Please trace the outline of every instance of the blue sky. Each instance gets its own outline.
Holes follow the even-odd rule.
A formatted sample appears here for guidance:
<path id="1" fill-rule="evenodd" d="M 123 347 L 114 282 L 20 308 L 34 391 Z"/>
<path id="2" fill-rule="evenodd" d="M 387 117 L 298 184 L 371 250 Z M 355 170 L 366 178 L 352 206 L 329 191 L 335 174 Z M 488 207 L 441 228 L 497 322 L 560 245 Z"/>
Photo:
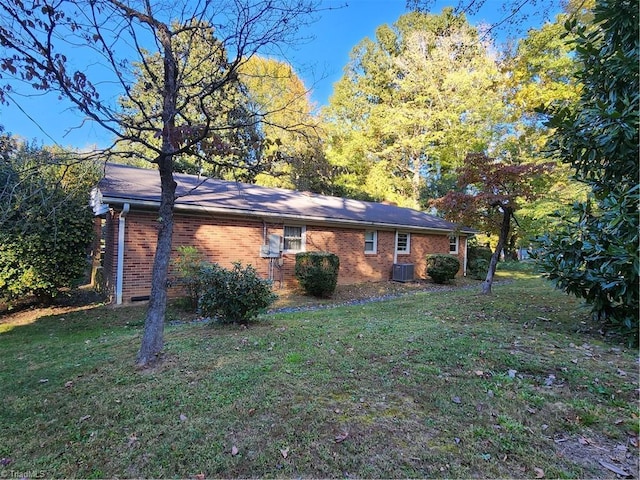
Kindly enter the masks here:
<path id="1" fill-rule="evenodd" d="M 326 105 L 334 84 L 341 76 L 343 67 L 347 64 L 351 49 L 364 38 L 373 36 L 377 27 L 385 23 L 392 24 L 406 11 L 406 0 L 323 0 L 323 7 L 335 7 L 321 13 L 319 20 L 300 34 L 311 38 L 288 54 L 288 58 L 312 92 L 312 100 L 319 105 Z M 27 98 L 15 97 L 20 103 L 20 108 L 14 105 L 0 105 L 0 125 L 4 126 L 6 131 L 29 140 L 35 139 L 47 145 L 55 144 L 83 149 L 92 145 L 105 146 L 111 137 L 99 126 L 83 121 L 83 117 L 55 95 L 50 94 Z M 487 0 L 482 10 L 470 19 L 473 24 L 481 22 L 493 22 L 500 18 L 500 10 L 504 0 Z M 437 0 L 431 11 L 438 13 L 446 6 L 457 2 Z M 532 26 L 538 27 L 541 21 L 538 17 L 536 26 L 534 19 Z"/>

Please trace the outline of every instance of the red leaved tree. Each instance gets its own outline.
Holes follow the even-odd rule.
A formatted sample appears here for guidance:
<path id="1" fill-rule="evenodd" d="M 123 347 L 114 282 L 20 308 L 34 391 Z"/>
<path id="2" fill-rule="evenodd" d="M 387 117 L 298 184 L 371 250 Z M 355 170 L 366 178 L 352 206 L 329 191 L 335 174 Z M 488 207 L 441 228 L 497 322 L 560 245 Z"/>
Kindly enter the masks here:
<path id="1" fill-rule="evenodd" d="M 447 219 L 475 228 L 486 233 L 498 233 L 498 244 L 492 256 L 486 278 L 482 285 L 482 294 L 490 294 L 493 280 L 498 260 L 511 231 L 511 221 L 523 202 L 532 200 L 543 193 L 545 173 L 552 169 L 553 164 L 549 163 L 538 164 L 530 163 L 519 163 L 491 158 L 483 153 L 469 153 L 462 166 L 457 169 L 458 179 L 457 184 L 458 190 L 448 192 L 446 196 L 433 200 L 431 205 L 444 213 Z"/>

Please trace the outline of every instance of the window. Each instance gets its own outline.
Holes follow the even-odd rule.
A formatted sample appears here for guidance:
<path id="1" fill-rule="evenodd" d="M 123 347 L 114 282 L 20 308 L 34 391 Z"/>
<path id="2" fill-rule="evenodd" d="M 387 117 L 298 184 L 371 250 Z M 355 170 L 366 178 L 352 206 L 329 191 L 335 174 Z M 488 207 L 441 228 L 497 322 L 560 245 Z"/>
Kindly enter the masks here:
<path id="1" fill-rule="evenodd" d="M 456 254 L 458 253 L 458 249 L 459 241 L 458 243 L 459 237 L 457 236 L 450 236 L 449 239 L 449 253 L 452 254 Z"/>
<path id="2" fill-rule="evenodd" d="M 364 253 L 368 253 L 370 254 L 377 253 L 377 231 L 365 231 L 364 242 Z"/>
<path id="3" fill-rule="evenodd" d="M 408 233 L 398 232 L 396 235 L 396 252 L 399 253 L 406 253 L 406 254 L 410 253 L 410 234 Z"/>
<path id="4" fill-rule="evenodd" d="M 284 251 L 297 252 L 304 251 L 304 235 L 305 231 L 303 226 L 284 226 Z"/>

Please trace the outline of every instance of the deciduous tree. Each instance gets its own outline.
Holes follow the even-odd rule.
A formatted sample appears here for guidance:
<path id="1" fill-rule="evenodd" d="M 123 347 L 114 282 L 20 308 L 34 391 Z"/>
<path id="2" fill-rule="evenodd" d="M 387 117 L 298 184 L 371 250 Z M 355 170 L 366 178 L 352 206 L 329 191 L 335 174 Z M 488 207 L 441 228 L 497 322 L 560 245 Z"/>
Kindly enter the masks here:
<path id="1" fill-rule="evenodd" d="M 418 208 L 427 179 L 437 180 L 461 163 L 466 152 L 483 150 L 489 142 L 495 124 L 500 121 L 504 110 L 500 88 L 502 82 L 496 61 L 490 55 L 486 45 L 481 43 L 476 29 L 469 25 L 464 15 L 455 15 L 451 9 L 445 9 L 440 16 L 413 12 L 402 16 L 393 26 L 383 25 L 376 32 L 376 42 L 366 39 L 357 46 L 326 112 L 329 122 L 330 140 L 329 159 L 359 181 L 356 187 L 378 200 L 384 199 Z"/>
<path id="2" fill-rule="evenodd" d="M 242 67 L 239 79 L 245 87 L 251 106 L 261 115 L 260 132 L 267 139 L 271 140 L 272 149 L 277 151 L 278 155 L 274 157 L 269 169 L 265 169 L 256 176 L 256 183 L 267 186 L 281 187 L 326 194 L 332 192 L 331 183 L 332 172 L 323 153 L 321 140 L 322 129 L 314 113 L 314 106 L 310 100 L 309 91 L 303 82 L 290 65 L 282 61 L 255 56 Z"/>
<path id="3" fill-rule="evenodd" d="M 483 294 L 490 294 L 497 263 L 508 239 L 514 214 L 524 202 L 531 200 L 542 193 L 541 185 L 545 172 L 552 168 L 552 164 L 518 163 L 512 160 L 502 160 L 491 158 L 482 153 L 472 153 L 467 155 L 463 165 L 457 169 L 458 177 L 458 189 L 450 192 L 445 196 L 431 202 L 432 206 L 444 213 L 447 218 L 460 224 L 475 227 L 485 233 L 498 233 L 498 243 L 490 261 L 488 273 L 482 287 Z"/>
<path id="4" fill-rule="evenodd" d="M 204 105 L 237 79 L 239 68 L 258 52 L 277 54 L 285 42 L 294 40 L 302 23 L 310 21 L 317 6 L 315 0 L 205 0 L 200 2 L 155 0 L 40 0 L 36 1 L 4 0 L 0 5 L 0 42 L 5 52 L 0 61 L 3 76 L 14 76 L 41 91 L 55 91 L 85 115 L 113 134 L 117 143 L 129 142 L 143 146 L 152 152 L 148 160 L 157 166 L 160 178 L 161 194 L 158 221 L 158 237 L 152 275 L 152 285 L 141 347 L 137 357 L 140 368 L 154 363 L 163 348 L 163 333 L 167 296 L 167 275 L 170 262 L 176 185 L 173 176 L 175 161 L 183 155 L 201 154 L 204 161 L 212 150 L 226 148 L 217 135 L 219 125 L 206 108 L 198 109 L 195 119 L 190 108 L 193 104 Z M 193 66 L 185 55 L 184 40 L 200 36 L 213 52 L 226 52 L 227 58 L 215 70 L 193 77 Z M 149 75 L 148 91 L 153 94 L 155 101 L 143 101 L 132 88 L 136 84 L 138 68 L 143 68 Z M 120 104 L 115 100 L 119 94 L 136 104 L 142 115 L 134 117 L 123 115 Z M 147 62 L 147 58 L 157 58 L 162 66 L 160 74 Z M 115 94 L 105 94 L 105 85 L 118 86 Z M 15 87 L 4 82 L 2 92 Z"/>
<path id="5" fill-rule="evenodd" d="M 500 65 L 506 74 L 505 100 L 508 106 L 508 127 L 497 145 L 502 151 L 525 162 L 547 162 L 545 146 L 553 131 L 545 122 L 549 119 L 545 108 L 556 102 L 575 103 L 578 99 L 581 86 L 575 75 L 580 65 L 563 35 L 565 31 L 564 24 L 570 18 L 586 18 L 591 14 L 568 2 L 565 12 L 558 15 L 553 22 L 548 22 L 538 29 L 530 29 L 525 36 L 517 42 L 515 49 L 507 51 Z M 508 255 L 513 255 L 517 246 L 530 246 L 534 237 L 549 232 L 553 227 L 552 215 L 558 211 L 569 211 L 573 201 L 586 198 L 586 190 L 583 185 L 571 178 L 571 170 L 560 163 L 549 178 L 547 194 L 523 205 L 518 214 L 518 222 L 514 227 L 508 243 Z M 586 5 L 592 2 L 580 2 Z"/>

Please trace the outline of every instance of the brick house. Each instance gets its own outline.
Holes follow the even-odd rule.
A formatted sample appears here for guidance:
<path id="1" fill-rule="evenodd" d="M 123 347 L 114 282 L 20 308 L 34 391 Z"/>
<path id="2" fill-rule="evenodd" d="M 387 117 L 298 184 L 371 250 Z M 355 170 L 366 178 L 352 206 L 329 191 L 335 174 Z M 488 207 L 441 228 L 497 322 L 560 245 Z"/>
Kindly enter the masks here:
<path id="1" fill-rule="evenodd" d="M 295 253 L 301 251 L 331 251 L 340 257 L 339 284 L 347 284 L 393 280 L 405 281 L 426 277 L 426 255 L 432 253 L 456 254 L 462 266 L 460 275 L 465 274 L 467 238 L 473 231 L 416 210 L 381 203 L 367 202 L 221 180 L 205 179 L 190 175 L 176 174 L 177 194 L 173 240 L 173 249 L 184 245 L 195 246 L 210 260 L 227 267 L 235 261 L 253 265 L 261 275 L 274 281 L 274 288 L 291 288 L 298 285 L 294 275 Z M 146 300 L 150 292 L 151 270 L 155 252 L 157 211 L 160 197 L 160 179 L 157 171 L 107 163 L 104 176 L 92 194 L 92 203 L 102 243 L 100 258 L 94 260 L 97 282 L 117 304 Z M 175 296 L 181 292 L 173 286 L 169 294 Z"/>

